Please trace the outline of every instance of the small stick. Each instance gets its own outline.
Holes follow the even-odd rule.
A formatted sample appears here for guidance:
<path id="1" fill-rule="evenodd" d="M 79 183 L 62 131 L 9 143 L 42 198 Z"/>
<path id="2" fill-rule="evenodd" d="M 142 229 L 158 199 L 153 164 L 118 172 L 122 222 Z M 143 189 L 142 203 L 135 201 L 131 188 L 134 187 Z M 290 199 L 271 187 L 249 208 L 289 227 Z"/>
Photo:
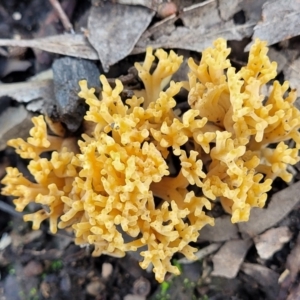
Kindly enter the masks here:
<path id="1" fill-rule="evenodd" d="M 62 8 L 61 5 L 58 0 L 49 0 L 49 1 L 58 15 L 66 31 L 69 32 L 74 33 L 74 30 L 72 25 L 70 22 L 68 17 Z"/>
<path id="2" fill-rule="evenodd" d="M 0 210 L 5 212 L 13 216 L 14 217 L 21 218 L 23 217 L 23 213 L 15 211 L 14 207 L 13 207 L 10 205 L 2 201 L 0 201 Z"/>

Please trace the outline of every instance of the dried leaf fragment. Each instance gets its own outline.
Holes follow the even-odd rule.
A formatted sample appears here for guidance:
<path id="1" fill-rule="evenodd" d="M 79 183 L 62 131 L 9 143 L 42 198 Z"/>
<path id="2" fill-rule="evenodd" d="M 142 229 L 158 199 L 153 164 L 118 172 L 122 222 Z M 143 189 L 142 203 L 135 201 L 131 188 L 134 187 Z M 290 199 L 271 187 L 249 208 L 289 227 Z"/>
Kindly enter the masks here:
<path id="1" fill-rule="evenodd" d="M 93 60 L 98 60 L 98 54 L 88 42 L 86 38 L 81 34 L 61 34 L 63 35 L 48 36 L 50 37 L 27 40 L 20 40 L 0 39 L 0 46 L 24 47 L 35 48 L 45 51 L 64 55 L 82 58 Z"/>
<path id="2" fill-rule="evenodd" d="M 262 22 L 258 23 L 254 28 L 254 32 L 253 39 L 259 38 L 268 42 L 268 46 L 284 40 L 291 38 L 300 34 L 300 5 L 299 1 L 289 0 L 280 0 L 272 1 L 274 0 L 266 2 L 263 6 Z M 246 50 L 250 50 L 250 43 L 246 48 Z"/>
<path id="3" fill-rule="evenodd" d="M 246 254 L 252 243 L 252 240 L 235 240 L 226 242 L 214 256 L 212 260 L 214 265 L 214 269 L 212 273 L 213 276 L 219 276 L 227 278 L 235 278 L 243 261 Z"/>
<path id="4" fill-rule="evenodd" d="M 202 229 L 199 239 L 207 241 L 216 242 L 224 241 L 238 239 L 238 230 L 236 225 L 231 223 L 230 218 L 230 216 L 226 216 L 222 217 L 216 218 L 214 227 L 211 227 L 207 226 Z"/>
<path id="5" fill-rule="evenodd" d="M 292 238 L 292 234 L 289 229 L 288 227 L 281 227 L 277 228 L 272 228 L 261 235 L 258 236 L 254 238 L 254 242 L 259 255 L 262 259 L 268 259 L 272 257 L 274 253 L 280 250 L 283 246 L 286 243 Z"/>
<path id="6" fill-rule="evenodd" d="M 93 6 L 88 21 L 88 28 L 89 32 L 88 39 L 97 51 L 104 70 L 108 71 L 109 67 L 127 56 L 131 52 L 141 35 L 150 23 L 155 12 L 145 7 L 138 7 L 107 2 L 105 2 L 98 6 Z"/>
<path id="7" fill-rule="evenodd" d="M 140 53 L 148 46 L 155 48 L 163 47 L 164 48 L 178 48 L 196 51 L 201 51 L 208 47 L 216 39 L 221 36 L 228 40 L 240 40 L 252 34 L 255 23 L 251 21 L 241 25 L 234 24 L 233 15 L 226 13 L 226 5 L 217 6 L 217 1 L 208 0 L 198 5 L 194 5 L 189 8 L 185 8 L 179 17 L 171 17 L 149 28 L 141 37 L 132 53 Z M 237 11 L 239 8 L 239 1 L 233 1 L 230 4 L 233 11 Z M 185 26 L 176 26 L 175 22 L 180 18 Z M 226 20 L 221 19 L 220 15 L 226 16 Z"/>
<path id="8" fill-rule="evenodd" d="M 41 99 L 46 100 L 53 97 L 53 79 L 47 79 L 45 80 L 40 80 L 15 83 L 0 84 L 0 97 L 4 96 L 8 96 L 21 103 L 28 103 L 32 101 Z"/>
<path id="9" fill-rule="evenodd" d="M 0 116 L 0 150 L 6 149 L 6 142 L 12 138 L 19 137 L 24 137 L 24 138 L 28 136 L 28 132 L 32 125 L 31 119 L 32 115 L 22 106 L 16 107 L 8 107 Z"/>

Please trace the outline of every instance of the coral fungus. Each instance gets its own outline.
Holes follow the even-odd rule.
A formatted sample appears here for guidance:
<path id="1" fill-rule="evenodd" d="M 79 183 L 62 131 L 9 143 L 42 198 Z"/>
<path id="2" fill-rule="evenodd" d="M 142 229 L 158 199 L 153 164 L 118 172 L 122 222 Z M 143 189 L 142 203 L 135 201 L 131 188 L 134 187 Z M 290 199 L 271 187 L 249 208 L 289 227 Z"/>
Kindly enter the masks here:
<path id="1" fill-rule="evenodd" d="M 18 197 L 14 201 L 17 211 L 22 211 L 31 201 L 41 205 L 41 209 L 24 217 L 25 221 L 32 221 L 34 230 L 39 228 L 41 222 L 49 218 L 51 232 L 55 233 L 58 228 L 71 228 L 74 232 L 76 245 L 94 245 L 94 255 L 108 254 L 120 257 L 131 251 L 141 250 L 141 268 L 147 268 L 151 263 L 157 280 L 162 282 L 167 271 L 178 275 L 179 269 L 170 262 L 174 253 L 181 253 L 189 259 L 196 259 L 194 253 L 197 249 L 190 246 L 190 242 L 196 242 L 201 228 L 207 224 L 214 225 L 214 220 L 208 213 L 215 200 L 220 200 L 226 212 L 232 214 L 232 222 L 248 221 L 251 207 L 263 207 L 274 178 L 279 177 L 286 181 L 292 180 L 286 165 L 298 163 L 300 112 L 293 104 L 296 98 L 296 91 L 288 91 L 288 83 L 273 82 L 270 94 L 264 95 L 262 87 L 276 77 L 276 63 L 269 60 L 265 43 L 257 40 L 250 50 L 248 64 L 237 71 L 232 67 L 228 58 L 230 51 L 222 38 L 214 42 L 215 47 L 206 49 L 199 64 L 189 58 L 188 82 L 170 82 L 171 77 L 179 68 L 183 58 L 172 52 L 168 54 L 160 48 L 154 54 L 148 47 L 144 64 L 134 64 L 145 87 L 142 97 L 134 96 L 129 99 L 121 99 L 122 83 L 118 80 L 112 89 L 104 75 L 100 76 L 102 92 L 99 100 L 93 88 L 89 89 L 86 81 L 81 81 L 79 96 L 85 99 L 89 107 L 85 117 L 90 129 L 78 142 L 79 149 L 75 140 L 47 134 L 47 126 L 42 116 L 33 118 L 34 126 L 27 141 L 16 139 L 9 142 L 23 158 L 30 159 L 28 168 L 35 182 L 28 181 L 16 168 L 8 168 L 6 177 L 1 181 L 5 186 L 1 193 Z M 187 89 L 190 109 L 181 114 L 175 111 L 176 102 L 174 98 L 182 88 Z M 41 153 L 52 151 L 51 159 L 42 158 Z M 285 142 L 292 138 L 297 146 L 290 148 Z M 153 73 L 151 69 L 154 59 L 159 59 Z M 176 155 L 178 163 L 171 167 L 172 161 Z"/>

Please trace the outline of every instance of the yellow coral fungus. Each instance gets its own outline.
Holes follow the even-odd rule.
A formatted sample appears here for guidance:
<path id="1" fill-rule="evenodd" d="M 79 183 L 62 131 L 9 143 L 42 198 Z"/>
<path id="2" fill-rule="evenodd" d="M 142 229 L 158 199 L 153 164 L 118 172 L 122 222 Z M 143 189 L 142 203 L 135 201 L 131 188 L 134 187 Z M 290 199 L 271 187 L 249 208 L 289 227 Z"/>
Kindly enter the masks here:
<path id="1" fill-rule="evenodd" d="M 296 91 L 288 91 L 288 84 L 275 81 L 269 95 L 262 94 L 263 86 L 276 76 L 276 64 L 268 59 L 266 43 L 256 40 L 250 51 L 247 65 L 237 72 L 227 57 L 230 52 L 224 39 L 217 39 L 213 47 L 204 50 L 199 65 L 190 58 L 188 62 L 190 69 L 188 82 L 170 82 L 171 76 L 178 70 L 183 58 L 172 51 L 168 54 L 160 48 L 152 55 L 152 49 L 148 47 L 144 63 L 135 65 L 146 89 L 130 99 L 121 99 L 122 82 L 117 80 L 113 89 L 104 75 L 100 76 L 103 91 L 98 99 L 93 88 L 89 88 L 86 81 L 79 82 L 81 90 L 79 96 L 85 99 L 89 107 L 85 119 L 89 124 L 89 131 L 84 133 L 78 143 L 63 138 L 64 130 L 59 126 L 50 124 L 51 128 L 58 129 L 59 136 L 48 135 L 46 124 L 42 116 L 33 118 L 34 126 L 27 141 L 17 139 L 9 142 L 23 158 L 30 159 L 28 169 L 36 182 L 31 182 L 15 168 L 8 168 L 6 177 L 1 181 L 5 186 L 1 193 L 18 197 L 14 201 L 17 210 L 22 211 L 31 201 L 41 205 L 41 209 L 23 218 L 33 223 L 33 228 L 37 229 L 44 220 L 49 219 L 51 232 L 55 233 L 57 228 L 71 228 L 75 236 L 75 243 L 79 245 L 94 245 L 93 255 L 107 254 L 119 257 L 130 251 L 141 250 L 141 268 L 147 268 L 151 263 L 157 280 L 162 282 L 167 271 L 179 275 L 179 269 L 171 264 L 173 254 L 180 253 L 190 259 L 195 259 L 194 253 L 197 249 L 190 246 L 189 242 L 196 242 L 202 227 L 208 224 L 213 225 L 215 220 L 207 213 L 212 207 L 211 202 L 219 199 L 226 212 L 232 214 L 232 222 L 248 221 L 252 207 L 263 207 L 274 178 L 279 177 L 288 182 L 293 176 L 287 172 L 287 165 L 299 162 L 298 151 L 300 147 L 300 112 L 293 104 L 296 98 Z M 175 114 L 176 96 L 182 87 L 187 89 L 190 108 L 181 115 Z M 54 150 L 50 159 L 42 158 L 39 154 Z M 292 149 L 285 142 L 292 138 L 296 146 Z M 155 55 L 159 62 L 154 65 Z M 172 159 L 176 162 L 171 169 Z"/>

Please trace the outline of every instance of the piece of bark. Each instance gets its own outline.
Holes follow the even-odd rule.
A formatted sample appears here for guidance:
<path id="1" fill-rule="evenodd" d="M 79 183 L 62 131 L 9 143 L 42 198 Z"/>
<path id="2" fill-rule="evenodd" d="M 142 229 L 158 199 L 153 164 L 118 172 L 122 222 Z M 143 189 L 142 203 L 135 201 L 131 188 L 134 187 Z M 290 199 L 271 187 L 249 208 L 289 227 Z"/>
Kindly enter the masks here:
<path id="1" fill-rule="evenodd" d="M 77 95 L 80 90 L 78 82 L 84 79 L 88 81 L 88 86 L 90 87 L 99 88 L 100 84 L 99 79 L 100 73 L 96 65 L 90 61 L 67 57 L 55 61 L 52 67 L 53 71 L 53 77 L 55 98 L 55 102 L 52 101 L 47 108 L 47 112 L 50 117 L 57 121 L 63 122 L 70 131 L 74 132 L 79 128 L 86 111 L 84 100 Z"/>
<path id="2" fill-rule="evenodd" d="M 40 38 L 29 40 L 0 39 L 0 46 L 24 47 L 35 48 L 49 52 L 54 53 L 93 60 L 98 60 L 99 58 L 97 53 L 93 47 L 89 43 L 85 36 L 81 34 L 62 34 L 60 35 L 55 35 L 44 38 Z"/>
<path id="3" fill-rule="evenodd" d="M 215 219 L 215 225 L 213 226 L 205 226 L 201 231 L 199 238 L 199 240 L 201 240 L 213 242 L 218 242 L 231 240 L 238 239 L 238 229 L 236 225 L 231 223 L 230 219 L 232 218 L 229 216 L 224 216 Z"/>
<path id="4" fill-rule="evenodd" d="M 272 270 L 264 266 L 259 265 L 257 264 L 247 263 L 243 263 L 241 267 L 241 271 L 248 275 L 256 281 L 264 292 L 265 292 L 267 298 L 265 299 L 270 300 L 277 299 L 277 298 L 279 291 L 279 287 L 278 282 L 279 274 Z"/>
<path id="5" fill-rule="evenodd" d="M 273 195 L 271 200 L 267 208 L 263 209 L 259 208 L 254 208 L 251 210 L 250 217 L 248 222 L 239 223 L 238 226 L 240 233 L 245 233 L 253 237 L 263 232 L 267 229 L 272 227 L 285 217 L 293 208 L 296 204 L 300 202 L 300 197 L 299 193 L 300 185 L 300 181 L 280 191 Z"/>
<path id="6" fill-rule="evenodd" d="M 288 227 L 279 227 L 277 228 L 272 228 L 268 230 L 262 234 L 254 238 L 254 243 L 259 255 L 262 259 L 270 259 L 273 255 L 273 254 L 281 249 L 285 243 L 289 242 L 292 237 L 292 234 Z"/>
<path id="7" fill-rule="evenodd" d="M 220 249 L 213 257 L 212 262 L 213 260 L 214 268 L 212 274 L 214 276 L 219 276 L 227 278 L 235 278 L 238 272 L 246 254 L 252 243 L 252 240 L 233 240 L 225 243 Z"/>
<path id="8" fill-rule="evenodd" d="M 150 23 L 155 12 L 145 7 L 124 5 L 107 1 L 100 4 L 96 0 L 92 7 L 88 21 L 88 38 L 90 42 L 97 51 L 104 70 L 107 72 L 110 66 L 116 63 L 127 56 L 132 50 L 140 37 Z"/>
<path id="9" fill-rule="evenodd" d="M 31 121 L 32 114 L 27 111 L 22 105 L 17 107 L 9 107 L 5 110 L 3 112 L 0 116 L 0 151 L 5 149 L 7 145 L 7 141 L 14 138 L 22 138 L 27 139 L 29 130 L 31 129 L 33 125 Z"/>

